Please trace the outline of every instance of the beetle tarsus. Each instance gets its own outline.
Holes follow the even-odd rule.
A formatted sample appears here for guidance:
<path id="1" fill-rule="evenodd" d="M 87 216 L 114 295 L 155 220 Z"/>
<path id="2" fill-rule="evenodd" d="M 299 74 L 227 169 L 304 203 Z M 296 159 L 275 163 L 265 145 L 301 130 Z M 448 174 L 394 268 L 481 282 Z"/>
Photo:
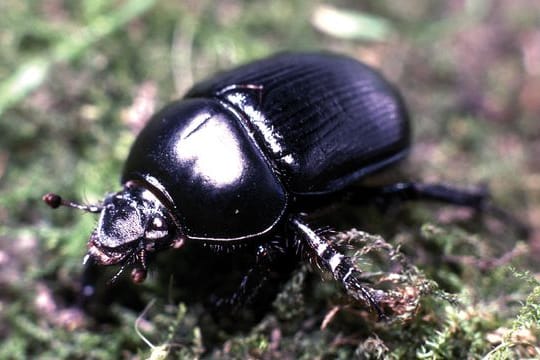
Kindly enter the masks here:
<path id="1" fill-rule="evenodd" d="M 357 268 L 353 263 L 351 258 L 342 254 L 326 239 L 318 234 L 305 223 L 297 217 L 293 217 L 291 221 L 296 232 L 304 245 L 314 253 L 318 264 L 325 270 L 330 272 L 337 281 L 346 289 L 347 293 L 355 299 L 368 304 L 377 314 L 380 319 L 384 319 L 385 315 L 379 304 L 380 297 L 376 291 L 363 284 L 362 277 L 362 271 Z"/>
<path id="2" fill-rule="evenodd" d="M 378 319 L 380 321 L 387 319 L 386 315 L 383 311 L 380 305 L 380 299 L 383 293 L 380 291 L 374 290 L 364 284 L 362 280 L 362 274 L 352 263 L 347 256 L 342 262 L 342 270 L 338 269 L 337 268 L 335 277 L 341 277 L 341 282 L 347 291 L 348 294 L 355 299 L 369 304 L 372 309 L 377 313 Z"/>

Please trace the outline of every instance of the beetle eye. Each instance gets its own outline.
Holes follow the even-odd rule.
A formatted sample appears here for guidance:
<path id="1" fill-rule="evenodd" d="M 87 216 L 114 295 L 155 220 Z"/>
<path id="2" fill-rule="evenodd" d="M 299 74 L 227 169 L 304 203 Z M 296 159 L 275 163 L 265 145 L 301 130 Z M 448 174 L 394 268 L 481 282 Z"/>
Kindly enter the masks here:
<path id="1" fill-rule="evenodd" d="M 167 236 L 168 232 L 168 227 L 166 221 L 160 216 L 155 216 L 151 221 L 145 234 L 145 237 L 151 239 L 158 239 Z"/>

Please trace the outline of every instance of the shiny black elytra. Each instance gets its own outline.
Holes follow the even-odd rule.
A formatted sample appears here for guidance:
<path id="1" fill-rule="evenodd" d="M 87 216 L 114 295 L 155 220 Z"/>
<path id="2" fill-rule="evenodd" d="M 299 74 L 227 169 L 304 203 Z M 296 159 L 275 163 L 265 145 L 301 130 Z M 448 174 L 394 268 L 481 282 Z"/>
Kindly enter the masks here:
<path id="1" fill-rule="evenodd" d="M 479 208 L 487 195 L 483 192 L 465 192 L 438 185 L 428 185 L 409 182 L 369 188 L 350 185 L 402 160 L 410 149 L 410 131 L 408 115 L 399 93 L 378 72 L 353 59 L 333 54 L 282 54 L 250 63 L 217 75 L 195 86 L 180 100 L 172 103 L 153 116 L 137 138 L 126 161 L 121 180 L 124 189 L 106 197 L 102 205 L 82 205 L 64 200 L 54 194 L 46 194 L 43 199 L 52 207 L 64 205 L 100 214 L 99 223 L 89 238 L 87 259 L 103 265 L 133 266 L 132 279 L 139 283 L 146 277 L 148 253 L 170 248 L 181 248 L 187 241 L 218 244 L 223 248 L 242 242 L 259 243 L 258 256 L 287 237 L 297 239 L 293 242 L 334 276 L 353 298 L 369 303 L 378 311 L 379 293 L 364 285 L 361 272 L 347 256 L 343 255 L 325 238 L 310 228 L 304 219 L 309 211 L 328 204 L 330 199 L 353 197 L 377 198 L 432 199 Z"/>

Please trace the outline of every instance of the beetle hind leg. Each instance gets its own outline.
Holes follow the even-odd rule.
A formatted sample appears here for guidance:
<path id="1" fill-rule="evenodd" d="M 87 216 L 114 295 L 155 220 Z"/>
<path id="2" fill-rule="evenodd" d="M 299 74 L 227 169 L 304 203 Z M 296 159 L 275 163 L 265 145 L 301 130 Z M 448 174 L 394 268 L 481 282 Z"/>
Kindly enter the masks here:
<path id="1" fill-rule="evenodd" d="M 481 210 L 485 207 L 490 198 L 489 190 L 484 186 L 472 189 L 459 188 L 436 183 L 430 184 L 415 182 L 399 182 L 393 184 L 375 187 L 362 187 L 348 194 L 349 201 L 356 203 L 368 203 L 375 199 L 384 204 L 395 202 L 415 200 L 434 201 L 456 205 L 465 206 Z"/>
<path id="2" fill-rule="evenodd" d="M 486 186 L 482 186 L 472 189 L 458 188 L 441 184 L 429 184 L 414 182 L 404 182 L 387 186 L 382 188 L 383 195 L 390 196 L 400 196 L 406 199 L 417 200 L 429 200 L 442 202 L 455 205 L 467 206 L 472 208 L 483 209 L 490 198 L 490 192 Z"/>
<path id="3" fill-rule="evenodd" d="M 384 294 L 384 292 L 373 289 L 367 285 L 362 272 L 353 262 L 351 258 L 340 253 L 329 241 L 329 240 L 318 234 L 305 223 L 297 217 L 292 217 L 291 223 L 303 246 L 313 253 L 320 267 L 331 273 L 335 280 L 339 282 L 345 289 L 350 296 L 359 301 L 369 304 L 372 309 L 376 311 L 380 319 L 385 318 L 384 313 L 381 308 L 380 303 Z"/>
<path id="4" fill-rule="evenodd" d="M 368 203 L 374 200 L 385 207 L 395 202 L 420 200 L 421 201 L 432 201 L 454 205 L 468 207 L 493 217 L 498 220 L 515 228 L 520 236 L 527 238 L 530 232 L 529 226 L 505 210 L 492 203 L 489 189 L 485 186 L 479 186 L 475 188 L 462 188 L 436 183 L 404 182 L 397 183 L 378 187 L 362 187 L 346 195 L 349 201 L 355 203 Z"/>

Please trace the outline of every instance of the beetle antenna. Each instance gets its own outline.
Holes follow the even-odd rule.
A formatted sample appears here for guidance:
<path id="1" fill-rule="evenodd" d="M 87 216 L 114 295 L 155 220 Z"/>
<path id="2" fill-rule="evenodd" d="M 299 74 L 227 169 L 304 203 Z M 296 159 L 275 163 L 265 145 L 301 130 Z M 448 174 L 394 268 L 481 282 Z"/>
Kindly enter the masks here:
<path id="1" fill-rule="evenodd" d="M 365 285 L 365 281 L 362 280 L 362 271 L 355 266 L 351 258 L 342 254 L 326 239 L 320 236 L 305 223 L 297 217 L 293 217 L 291 221 L 297 233 L 306 247 L 310 249 L 316 253 L 317 262 L 324 268 L 332 274 L 335 280 L 342 284 L 349 295 L 355 299 L 369 304 L 372 309 L 376 311 L 380 320 L 387 318 L 379 304 L 382 293 L 381 291 L 377 291 Z"/>
<path id="2" fill-rule="evenodd" d="M 100 213 L 103 208 L 101 205 L 89 205 L 81 204 L 71 201 L 63 199 L 62 197 L 56 194 L 52 193 L 46 193 L 42 198 L 43 201 L 52 208 L 55 209 L 61 206 L 63 206 L 77 209 L 92 213 Z"/>

